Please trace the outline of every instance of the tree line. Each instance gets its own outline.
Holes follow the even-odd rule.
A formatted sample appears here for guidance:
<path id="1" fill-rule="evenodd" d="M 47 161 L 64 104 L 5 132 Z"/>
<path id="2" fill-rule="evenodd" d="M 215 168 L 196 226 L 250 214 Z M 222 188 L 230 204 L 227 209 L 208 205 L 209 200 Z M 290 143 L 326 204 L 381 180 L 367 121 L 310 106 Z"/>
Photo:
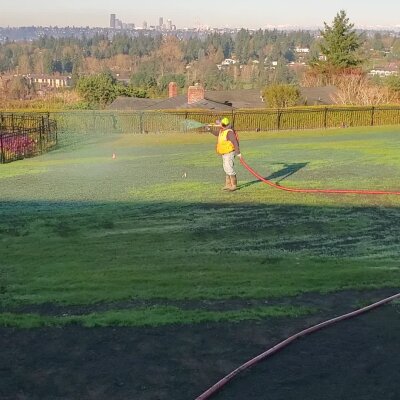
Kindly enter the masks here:
<path id="1" fill-rule="evenodd" d="M 323 30 L 317 33 L 306 31 L 284 32 L 276 30 L 266 30 L 250 31 L 243 28 L 234 35 L 213 33 L 203 37 L 193 37 L 182 40 L 173 35 L 164 36 L 160 35 L 131 37 L 122 33 L 109 38 L 105 35 L 99 35 L 89 38 L 63 38 L 43 37 L 32 42 L 7 42 L 0 45 L 0 73 L 27 74 L 71 74 L 76 88 L 89 103 L 106 104 L 118 95 L 132 95 L 140 97 L 156 97 L 165 94 L 169 81 L 175 81 L 182 90 L 195 82 L 201 82 L 208 90 L 247 88 L 263 88 L 278 85 L 294 85 L 299 84 L 313 86 L 333 84 L 340 87 L 350 75 L 356 91 L 357 84 L 366 86 L 371 84 L 365 73 L 373 60 L 392 61 L 400 60 L 400 39 L 387 34 L 377 32 L 372 36 L 355 30 L 344 11 L 339 11 L 331 24 L 325 23 Z M 393 77 L 386 82 L 394 89 L 399 88 L 400 83 Z M 109 94 L 101 99 L 96 85 Z M 234 59 L 235 63 L 221 65 L 225 59 Z M 290 93 L 290 88 L 284 87 L 285 93 Z M 23 85 L 21 78 L 16 87 Z M 295 51 L 307 48 L 307 52 Z M 295 68 L 289 66 L 296 61 Z M 292 97 L 298 92 L 292 91 Z M 91 100 L 87 94 L 92 93 Z M 377 86 L 383 83 L 376 81 Z"/>

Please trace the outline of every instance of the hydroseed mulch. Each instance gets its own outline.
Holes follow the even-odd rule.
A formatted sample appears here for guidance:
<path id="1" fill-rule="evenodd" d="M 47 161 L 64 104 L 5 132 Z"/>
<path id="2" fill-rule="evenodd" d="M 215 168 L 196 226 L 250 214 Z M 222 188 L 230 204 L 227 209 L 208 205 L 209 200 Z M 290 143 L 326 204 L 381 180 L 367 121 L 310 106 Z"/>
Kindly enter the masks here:
<path id="1" fill-rule="evenodd" d="M 219 159 L 214 153 L 214 138 L 204 134 L 143 135 L 87 135 L 61 138 L 61 148 L 40 157 L 0 166 L 1 203 L 0 208 L 0 305 L 1 345 L 8 350 L 0 365 L 2 398 L 130 398 L 160 398 L 189 399 L 241 362 L 291 333 L 342 310 L 330 304 L 329 296 L 344 289 L 362 290 L 368 294 L 371 289 L 386 288 L 382 295 L 395 293 L 399 286 L 399 198 L 392 196 L 337 196 L 289 194 L 267 188 L 238 166 L 240 191 L 233 193 L 220 192 L 224 177 Z M 355 130 L 337 130 L 263 134 L 243 133 L 241 147 L 247 162 L 264 176 L 292 187 L 400 189 L 398 179 L 400 165 L 398 131 L 393 128 Z M 383 318 L 389 338 L 397 313 L 396 305 L 365 318 Z M 325 300 L 306 303 L 295 297 L 307 292 Z M 360 292 L 352 292 L 345 309 L 357 307 Z M 381 387 L 387 398 L 396 393 L 387 379 Z M 385 338 L 390 348 L 382 351 L 391 366 L 390 353 L 395 345 Z M 375 324 L 371 322 L 369 347 L 374 346 Z M 290 374 L 295 390 L 300 389 L 302 380 Z M 346 366 L 355 356 L 337 356 Z M 346 385 L 337 382 L 344 392 L 335 398 L 346 398 Z M 357 332 L 357 322 L 345 331 Z M 320 382 L 313 376 L 303 382 Z M 212 338 L 213 334 L 221 340 L 217 344 Z M 337 350 L 337 342 L 327 345 Z M 326 394 L 334 390 L 320 387 Z M 43 361 L 36 361 L 40 350 Z M 204 368 L 208 362 L 216 368 Z M 287 379 L 283 373 L 276 379 Z"/>

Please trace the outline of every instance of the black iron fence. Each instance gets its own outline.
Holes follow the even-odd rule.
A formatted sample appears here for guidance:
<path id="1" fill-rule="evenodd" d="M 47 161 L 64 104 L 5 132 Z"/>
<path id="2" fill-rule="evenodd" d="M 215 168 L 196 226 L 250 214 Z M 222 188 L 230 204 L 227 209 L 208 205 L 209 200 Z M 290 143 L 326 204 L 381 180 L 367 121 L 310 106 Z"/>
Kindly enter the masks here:
<path id="1" fill-rule="evenodd" d="M 21 115 L 9 113 L 0 114 L 0 163 L 6 163 L 41 154 L 46 152 L 55 147 L 57 143 L 57 124 L 55 120 L 49 118 L 49 114 L 37 115 Z"/>
<path id="2" fill-rule="evenodd" d="M 301 108 L 254 110 L 233 110 L 232 112 L 223 114 L 212 112 L 172 112 L 171 114 L 179 118 L 198 121 L 205 123 L 213 122 L 216 118 L 229 117 L 234 125 L 235 129 L 242 131 L 257 131 L 261 132 L 270 131 L 346 127 L 391 125 L 400 124 L 400 107 L 395 107 L 383 106 L 381 107 L 315 107 Z M 142 125 L 145 129 L 138 130 L 144 133 L 147 126 L 147 119 L 153 120 L 149 113 L 143 113 L 142 120 Z M 188 130 L 192 126 L 188 124 Z"/>
<path id="3" fill-rule="evenodd" d="M 0 126 L 3 138 L 11 134 L 21 135 L 20 144 L 17 139 L 14 144 L 25 151 L 10 151 L 7 157 L 3 153 L 2 160 L 22 158 L 27 154 L 32 155 L 45 151 L 54 146 L 57 141 L 57 130 L 64 135 L 60 138 L 60 142 L 70 134 L 79 135 L 88 134 L 139 133 L 143 134 L 148 133 L 185 132 L 206 130 L 205 125 L 224 117 L 230 118 L 236 130 L 241 131 L 255 131 L 260 132 L 286 130 L 317 129 L 325 128 L 394 125 L 400 124 L 400 107 L 390 106 L 380 106 L 378 107 L 309 107 L 303 108 L 252 110 L 234 110 L 227 112 L 186 110 L 156 111 L 83 111 L 53 112 L 46 114 L 38 114 L 32 113 L 22 114 L 16 113 L 12 114 L 0 113 Z"/>
<path id="4" fill-rule="evenodd" d="M 236 110 L 226 113 L 206 111 L 144 111 L 140 112 L 114 111 L 75 111 L 51 113 L 51 117 L 57 121 L 60 131 L 73 133 L 142 133 L 187 132 L 204 129 L 202 124 L 213 123 L 217 118 L 229 117 L 238 131 L 258 131 L 293 130 L 321 128 L 371 126 L 400 124 L 400 107 L 315 107 L 272 110 Z"/>

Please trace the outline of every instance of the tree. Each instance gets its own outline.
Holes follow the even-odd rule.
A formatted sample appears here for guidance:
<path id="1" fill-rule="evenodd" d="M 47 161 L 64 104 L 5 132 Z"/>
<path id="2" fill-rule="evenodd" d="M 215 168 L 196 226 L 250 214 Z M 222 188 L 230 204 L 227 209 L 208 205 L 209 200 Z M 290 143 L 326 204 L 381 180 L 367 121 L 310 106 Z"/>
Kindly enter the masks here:
<path id="1" fill-rule="evenodd" d="M 116 81 L 110 73 L 106 72 L 98 75 L 89 76 L 80 78 L 77 83 L 76 88 L 78 92 L 84 99 L 84 100 L 93 105 L 99 105 L 102 107 L 112 102 L 118 95 L 118 91 L 116 85 Z"/>
<path id="2" fill-rule="evenodd" d="M 266 100 L 268 107 L 277 108 L 283 108 L 290 107 L 296 105 L 300 98 L 301 97 L 299 88 L 293 85 L 272 85 L 265 88 L 262 93 L 263 98 Z"/>
<path id="3" fill-rule="evenodd" d="M 382 35 L 380 32 L 376 32 L 371 43 L 371 48 L 377 51 L 383 51 L 384 49 L 384 45 L 382 39 Z"/>
<path id="4" fill-rule="evenodd" d="M 141 63 L 137 72 L 131 76 L 131 81 L 132 86 L 146 89 L 155 88 L 157 85 L 157 78 L 160 74 L 160 68 L 159 63 L 157 59 L 151 59 Z"/>
<path id="5" fill-rule="evenodd" d="M 28 54 L 22 54 L 18 59 L 18 73 L 21 74 L 25 75 L 31 73 L 32 69 L 32 61 Z"/>
<path id="6" fill-rule="evenodd" d="M 400 58 L 400 39 L 396 39 L 393 43 L 392 49 L 392 53 L 395 58 L 398 59 Z"/>
<path id="7" fill-rule="evenodd" d="M 183 54 L 179 40 L 173 36 L 167 36 L 159 48 L 156 52 L 156 55 L 160 68 L 161 77 L 166 74 L 180 73 L 184 72 L 184 66 L 182 62 L 183 58 Z"/>
<path id="8" fill-rule="evenodd" d="M 170 82 L 176 82 L 179 88 L 183 89 L 186 83 L 186 76 L 183 74 L 169 74 L 162 76 L 159 80 L 158 87 L 161 92 L 165 92 L 167 89 Z"/>
<path id="9" fill-rule="evenodd" d="M 14 99 L 24 99 L 30 94 L 31 90 L 30 86 L 25 78 L 21 76 L 17 76 L 12 79 L 10 87 L 10 96 Z"/>
<path id="10" fill-rule="evenodd" d="M 122 84 L 116 84 L 115 89 L 118 96 L 132 97 L 141 98 L 147 98 L 148 96 L 146 90 L 139 88 L 133 87 L 132 85 L 128 85 L 126 86 Z"/>
<path id="11" fill-rule="evenodd" d="M 4 47 L 0 45 L 0 72 L 3 72 L 11 70 L 14 66 L 14 59 L 16 58 L 12 49 L 8 46 L 4 46 Z"/>
<path id="12" fill-rule="evenodd" d="M 272 83 L 277 84 L 291 84 L 296 82 L 296 77 L 294 72 L 290 70 L 290 68 L 286 65 L 286 61 L 283 59 L 279 59 L 275 68 L 272 73 L 270 77 Z"/>
<path id="13" fill-rule="evenodd" d="M 202 42 L 199 38 L 193 37 L 195 38 L 190 38 L 187 40 L 183 42 L 183 46 L 184 58 L 187 63 L 189 63 L 198 59 L 199 52 L 202 47 Z"/>
<path id="14" fill-rule="evenodd" d="M 357 51 L 361 45 L 361 40 L 359 35 L 353 30 L 354 24 L 350 23 L 345 11 L 341 10 L 335 17 L 332 26 L 330 26 L 324 21 L 325 30 L 321 32 L 322 42 L 320 45 L 320 50 L 326 59 L 325 63 L 331 68 L 341 69 L 354 67 L 360 65 L 363 61 L 358 57 Z"/>
<path id="15" fill-rule="evenodd" d="M 248 30 L 246 30 L 242 28 L 238 33 L 236 37 L 235 44 L 235 52 L 238 59 L 241 64 L 245 64 L 249 61 L 250 55 L 250 44 L 251 36 Z"/>
<path id="16" fill-rule="evenodd" d="M 351 75 L 347 76 L 345 81 L 340 82 L 337 86 L 338 90 L 333 97 L 334 102 L 338 104 L 372 106 L 382 104 L 389 104 L 395 101 L 396 97 L 396 93 L 384 87 L 372 84 L 369 78 L 365 76 Z"/>
<path id="17" fill-rule="evenodd" d="M 400 93 L 400 76 L 397 76 L 394 75 L 387 77 L 385 81 L 387 87 L 393 91 L 398 93 L 399 95 Z"/>

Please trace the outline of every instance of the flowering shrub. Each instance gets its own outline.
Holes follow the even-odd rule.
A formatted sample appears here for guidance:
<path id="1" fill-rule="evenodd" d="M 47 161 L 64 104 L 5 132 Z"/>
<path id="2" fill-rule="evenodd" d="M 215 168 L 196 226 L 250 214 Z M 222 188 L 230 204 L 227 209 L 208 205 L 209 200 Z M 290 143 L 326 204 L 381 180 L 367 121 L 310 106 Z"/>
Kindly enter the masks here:
<path id="1" fill-rule="evenodd" d="M 1 151 L 6 161 L 8 160 L 22 158 L 34 154 L 36 150 L 37 141 L 33 137 L 26 134 L 7 134 L 2 136 L 1 144 L 2 146 Z"/>

